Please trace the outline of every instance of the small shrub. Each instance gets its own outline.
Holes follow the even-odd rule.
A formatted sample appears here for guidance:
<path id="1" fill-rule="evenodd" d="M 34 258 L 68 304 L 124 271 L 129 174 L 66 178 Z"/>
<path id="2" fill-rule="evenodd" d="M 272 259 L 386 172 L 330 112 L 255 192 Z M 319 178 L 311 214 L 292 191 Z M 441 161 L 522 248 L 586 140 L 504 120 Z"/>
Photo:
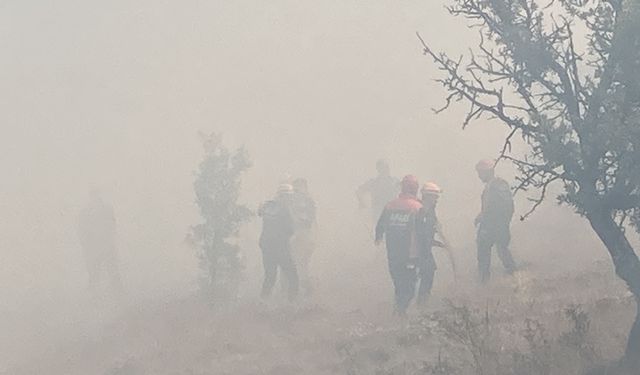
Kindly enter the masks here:
<path id="1" fill-rule="evenodd" d="M 241 225 L 253 215 L 248 208 L 237 203 L 241 186 L 241 175 L 252 165 L 244 148 L 230 151 L 223 145 L 221 136 L 215 132 L 207 135 L 200 133 L 205 152 L 205 156 L 199 166 L 194 184 L 196 200 L 203 222 L 191 227 L 188 237 L 191 243 L 197 248 L 201 267 L 203 271 L 202 287 L 207 294 L 214 299 L 227 299 L 236 297 L 242 266 L 240 248 L 235 244 L 228 241 L 236 235 Z"/>
<path id="2" fill-rule="evenodd" d="M 598 358 L 596 351 L 589 337 L 590 321 L 589 315 L 578 305 L 571 305 L 565 309 L 565 315 L 570 321 L 572 323 L 570 331 L 566 332 L 560 336 L 559 341 L 570 349 L 574 350 L 579 359 L 589 364 L 594 363 Z"/>
<path id="3" fill-rule="evenodd" d="M 488 306 L 484 313 L 470 310 L 467 306 L 457 306 L 448 301 L 449 306 L 447 310 L 444 314 L 436 314 L 434 317 L 438 324 L 441 332 L 445 338 L 457 345 L 465 349 L 471 358 L 470 362 L 476 374 L 481 375 L 497 373 L 495 372 L 499 362 L 498 357 L 499 348 L 497 331 L 491 327 Z"/>

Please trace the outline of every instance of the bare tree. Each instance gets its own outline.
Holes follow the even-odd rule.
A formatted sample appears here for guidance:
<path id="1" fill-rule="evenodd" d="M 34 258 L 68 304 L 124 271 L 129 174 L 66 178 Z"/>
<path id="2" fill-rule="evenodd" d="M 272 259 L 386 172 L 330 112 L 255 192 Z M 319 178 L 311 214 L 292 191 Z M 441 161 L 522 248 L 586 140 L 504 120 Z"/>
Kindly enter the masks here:
<path id="1" fill-rule="evenodd" d="M 549 0 L 545 5 L 536 0 L 454 0 L 448 11 L 453 15 L 467 19 L 479 31 L 480 43 L 466 58 L 452 59 L 446 54 L 434 52 L 418 34 L 426 55 L 430 56 L 444 73 L 444 78 L 438 80 L 448 92 L 443 110 L 456 100 L 470 105 L 463 127 L 484 116 L 494 119 L 510 128 L 499 157 L 513 162 L 519 170 L 515 191 L 537 190 L 532 208 L 522 218 L 526 218 L 545 199 L 549 186 L 554 183 L 562 184 L 563 191 L 557 198 L 587 219 L 611 256 L 617 275 L 625 281 L 640 305 L 640 262 L 625 233 L 629 224 L 640 230 L 640 0 Z M 624 363 L 640 367 L 640 314 L 637 315 L 628 339 Z M 511 143 L 515 136 L 521 137 L 527 146 L 524 157 L 516 157 L 511 152 Z"/>

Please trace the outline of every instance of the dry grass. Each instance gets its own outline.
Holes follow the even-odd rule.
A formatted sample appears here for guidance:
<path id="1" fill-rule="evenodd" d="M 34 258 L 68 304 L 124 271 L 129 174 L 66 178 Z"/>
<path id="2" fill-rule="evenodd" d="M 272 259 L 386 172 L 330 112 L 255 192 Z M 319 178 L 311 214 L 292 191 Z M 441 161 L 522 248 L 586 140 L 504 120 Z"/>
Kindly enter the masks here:
<path id="1" fill-rule="evenodd" d="M 455 289 L 438 286 L 426 312 L 412 311 L 408 319 L 393 318 L 387 295 L 378 291 L 358 296 L 343 288 L 343 299 L 332 289 L 300 305 L 283 305 L 278 299 L 271 304 L 257 304 L 249 299 L 223 309 L 215 309 L 196 297 L 153 304 L 135 305 L 123 311 L 101 329 L 88 335 L 82 332 L 70 333 L 65 342 L 54 342 L 56 350 L 44 356 L 34 352 L 39 361 L 17 364 L 5 371 L 12 375 L 41 373 L 56 374 L 164 375 L 247 374 L 364 374 L 397 375 L 430 374 L 529 375 L 584 374 L 592 370 L 594 375 L 607 374 L 607 362 L 618 358 L 622 353 L 634 306 L 624 287 L 609 274 L 596 269 L 573 275 L 534 279 L 525 273 L 514 278 L 499 277 L 487 288 L 478 288 L 469 280 L 461 282 Z"/>

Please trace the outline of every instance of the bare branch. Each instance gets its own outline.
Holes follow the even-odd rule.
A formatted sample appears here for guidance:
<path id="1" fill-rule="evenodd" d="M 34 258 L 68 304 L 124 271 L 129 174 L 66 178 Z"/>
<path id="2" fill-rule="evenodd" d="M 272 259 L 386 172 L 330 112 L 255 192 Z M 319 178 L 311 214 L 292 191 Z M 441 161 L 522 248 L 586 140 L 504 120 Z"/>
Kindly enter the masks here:
<path id="1" fill-rule="evenodd" d="M 535 212 L 535 211 L 542 203 L 545 200 L 547 191 L 549 185 L 559 179 L 556 177 L 552 177 L 552 178 L 545 180 L 540 189 L 540 193 L 538 197 L 534 199 L 529 199 L 534 203 L 530 209 L 523 215 L 520 216 L 520 221 L 526 220 L 529 216 Z"/>

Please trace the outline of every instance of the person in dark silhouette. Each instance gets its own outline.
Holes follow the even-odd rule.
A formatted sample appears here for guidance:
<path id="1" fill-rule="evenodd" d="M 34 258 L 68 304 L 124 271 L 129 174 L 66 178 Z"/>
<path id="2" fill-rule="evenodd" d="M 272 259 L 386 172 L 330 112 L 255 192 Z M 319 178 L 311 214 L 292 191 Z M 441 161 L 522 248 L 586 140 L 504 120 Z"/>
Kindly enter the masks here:
<path id="1" fill-rule="evenodd" d="M 480 179 L 485 185 L 481 198 L 481 212 L 474 221 L 477 228 L 477 251 L 478 267 L 480 282 L 484 284 L 488 282 L 490 277 L 492 247 L 495 245 L 499 257 L 507 273 L 512 274 L 516 269 L 516 265 L 509 247 L 511 237 L 510 230 L 510 224 L 514 211 L 514 205 L 513 198 L 509 184 L 503 179 L 495 176 L 495 160 L 482 160 L 476 164 L 476 170 Z"/>
<path id="2" fill-rule="evenodd" d="M 360 186 L 356 192 L 360 208 L 366 208 L 365 199 L 366 195 L 370 196 L 371 206 L 370 204 L 373 225 L 375 225 L 383 209 L 387 203 L 396 197 L 399 191 L 399 181 L 390 174 L 390 168 L 388 162 L 384 160 L 379 160 L 376 164 L 377 176 L 369 180 Z"/>
<path id="3" fill-rule="evenodd" d="M 266 202 L 259 208 L 258 215 L 262 217 L 263 225 L 259 245 L 262 251 L 264 271 L 264 280 L 261 294 L 263 298 L 270 296 L 277 279 L 279 269 L 287 280 L 289 301 L 295 300 L 298 294 L 299 282 L 296 266 L 292 257 L 290 240 L 295 231 L 293 218 L 290 209 L 293 187 L 288 184 L 281 184 L 274 199 Z"/>
<path id="4" fill-rule="evenodd" d="M 78 236 L 84 255 L 89 278 L 89 289 L 95 293 L 101 288 L 105 277 L 109 280 L 111 289 L 120 295 L 123 290 L 118 264 L 116 242 L 116 221 L 113 207 L 104 200 L 100 192 L 96 189 L 91 189 L 89 203 L 81 211 L 78 220 Z"/>

